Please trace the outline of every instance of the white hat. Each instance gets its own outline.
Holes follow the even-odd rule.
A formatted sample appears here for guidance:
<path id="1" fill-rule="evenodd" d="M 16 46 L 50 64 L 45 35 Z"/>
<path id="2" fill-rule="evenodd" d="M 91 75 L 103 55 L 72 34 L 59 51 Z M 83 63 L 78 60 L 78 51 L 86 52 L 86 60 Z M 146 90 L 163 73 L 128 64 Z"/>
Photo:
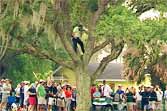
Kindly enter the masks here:
<path id="1" fill-rule="evenodd" d="M 30 84 L 30 81 L 24 81 L 25 84 Z"/>
<path id="2" fill-rule="evenodd" d="M 144 85 L 140 84 L 137 86 L 141 87 Z"/>
<path id="3" fill-rule="evenodd" d="M 118 86 L 123 86 L 120 84 L 118 84 Z"/>
<path id="4" fill-rule="evenodd" d="M 98 86 L 103 85 L 102 83 L 98 83 Z"/>
<path id="5" fill-rule="evenodd" d="M 150 86 L 150 88 L 155 88 L 152 86 Z"/>
<path id="6" fill-rule="evenodd" d="M 145 85 L 145 87 L 147 87 L 151 88 L 151 86 L 149 85 Z"/>
<path id="7" fill-rule="evenodd" d="M 46 82 L 44 80 L 40 79 L 39 82 Z"/>
<path id="8" fill-rule="evenodd" d="M 72 86 L 72 88 L 76 89 L 76 86 Z"/>

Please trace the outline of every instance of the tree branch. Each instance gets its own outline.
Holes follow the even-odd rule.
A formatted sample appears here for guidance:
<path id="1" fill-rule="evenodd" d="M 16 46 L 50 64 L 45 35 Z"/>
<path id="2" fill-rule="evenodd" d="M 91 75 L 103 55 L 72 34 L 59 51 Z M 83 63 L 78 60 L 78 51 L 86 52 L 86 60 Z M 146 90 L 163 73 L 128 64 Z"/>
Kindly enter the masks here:
<path id="1" fill-rule="evenodd" d="M 105 69 L 108 64 L 115 59 L 119 58 L 118 57 L 121 53 L 124 47 L 124 42 L 121 42 L 121 43 L 115 46 L 114 44 L 113 50 L 110 55 L 109 55 L 106 57 L 104 57 L 96 70 L 92 75 L 91 78 L 93 82 Z"/>
<path id="2" fill-rule="evenodd" d="M 87 60 L 87 64 L 88 63 L 92 55 L 93 48 L 95 43 L 95 39 L 94 35 L 95 29 L 97 22 L 102 14 L 105 10 L 106 6 L 110 3 L 109 2 L 108 0 L 98 0 L 98 10 L 94 13 L 92 13 L 89 24 L 88 29 L 89 29 L 88 40 L 86 46 L 86 51 L 85 51 L 86 53 L 84 58 Z M 106 1 L 106 3 L 103 2 Z"/>
<path id="3" fill-rule="evenodd" d="M 16 51 L 14 52 L 18 53 L 22 53 L 20 54 L 26 53 L 42 59 L 46 59 L 50 60 L 55 63 L 59 64 L 70 69 L 74 68 L 72 67 L 73 65 L 71 64 L 74 64 L 70 61 L 65 62 L 63 59 L 56 57 L 45 50 L 45 51 L 40 50 L 39 48 L 35 47 L 30 44 L 26 44 L 26 46 L 22 48 L 19 48 L 7 47 L 8 50 Z M 1 45 L 0 47 L 2 47 Z"/>
<path id="4" fill-rule="evenodd" d="M 33 45 L 28 44 L 26 48 L 24 49 L 25 51 L 24 52 L 32 55 L 39 58 L 43 59 L 47 59 L 52 61 L 53 62 L 68 68 L 71 69 L 73 69 L 73 65 L 72 65 L 71 61 L 64 62 L 66 61 L 60 58 L 54 56 L 56 55 L 53 55 L 47 51 L 45 50 L 41 50 L 38 48 L 31 46 Z"/>
<path id="5" fill-rule="evenodd" d="M 73 49 L 71 42 L 70 43 L 71 31 L 72 28 L 70 14 L 69 9 L 70 11 L 69 1 L 63 0 L 57 0 L 55 3 L 55 9 L 56 13 L 55 14 L 56 18 L 55 23 L 55 29 L 58 34 L 62 44 L 74 63 L 74 64 L 78 62 L 79 60 L 80 62 L 80 57 L 77 55 Z"/>
<path id="6" fill-rule="evenodd" d="M 107 40 L 105 41 L 99 45 L 94 48 L 92 52 L 92 54 L 96 53 L 97 52 L 105 47 L 112 42 L 110 41 L 112 40 Z"/>

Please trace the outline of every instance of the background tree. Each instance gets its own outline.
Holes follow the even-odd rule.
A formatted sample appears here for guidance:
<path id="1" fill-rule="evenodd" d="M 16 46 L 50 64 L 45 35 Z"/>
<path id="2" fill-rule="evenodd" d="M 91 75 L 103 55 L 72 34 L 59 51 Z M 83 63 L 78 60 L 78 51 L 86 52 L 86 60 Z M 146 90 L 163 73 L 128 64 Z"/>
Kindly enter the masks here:
<path id="1" fill-rule="evenodd" d="M 133 10 L 135 9 L 136 10 L 134 14 L 139 15 L 143 13 L 143 12 L 142 10 L 138 10 L 137 6 L 138 7 L 150 6 L 149 7 L 151 8 L 147 8 L 144 12 L 150 10 L 152 8 L 159 11 L 159 13 L 162 13 L 154 20 L 152 20 L 148 18 L 146 20 L 139 24 L 136 24 L 137 28 L 139 25 L 140 29 L 140 30 L 137 31 L 135 35 L 138 35 L 138 39 L 139 37 L 142 38 L 134 41 L 133 42 L 134 45 L 128 46 L 127 50 L 124 55 L 125 71 L 125 76 L 129 79 L 141 81 L 144 75 L 145 71 L 145 69 L 149 71 L 154 80 L 155 76 L 155 75 L 159 78 L 165 82 L 166 80 L 164 79 L 166 76 L 164 68 L 164 62 L 159 62 L 162 60 L 166 60 L 164 59 L 166 55 L 164 49 L 165 49 L 164 44 L 166 44 L 166 28 L 165 30 L 166 24 L 166 18 L 165 18 L 160 15 L 163 15 L 166 10 L 166 8 L 164 8 L 165 4 L 165 1 L 157 1 L 155 0 L 151 1 L 147 0 L 149 1 L 144 1 L 134 2 L 128 5 L 130 6 L 129 9 Z M 158 70 L 162 69 L 161 70 L 161 71 Z M 147 4 L 149 3 L 150 5 Z M 161 69 L 160 67 L 161 65 Z"/>

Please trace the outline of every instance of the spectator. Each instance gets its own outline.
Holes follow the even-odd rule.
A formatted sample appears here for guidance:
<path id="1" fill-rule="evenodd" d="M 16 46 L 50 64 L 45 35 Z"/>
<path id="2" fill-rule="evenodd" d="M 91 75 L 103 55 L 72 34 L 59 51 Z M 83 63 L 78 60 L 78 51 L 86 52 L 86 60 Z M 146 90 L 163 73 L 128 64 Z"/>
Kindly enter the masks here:
<path id="1" fill-rule="evenodd" d="M 51 81 L 51 86 L 48 86 L 48 110 L 51 110 L 52 106 L 55 105 L 57 93 L 57 87 L 55 87 L 55 85 L 54 81 Z"/>
<path id="2" fill-rule="evenodd" d="M 66 105 L 67 111 L 70 111 L 71 106 L 69 105 L 71 105 L 72 93 L 71 87 L 68 86 L 66 92 L 65 90 L 66 100 Z"/>
<path id="3" fill-rule="evenodd" d="M 16 99 L 16 104 L 18 105 L 20 102 L 20 90 L 21 86 L 22 85 L 18 84 L 15 90 L 16 94 L 15 93 Z"/>
<path id="4" fill-rule="evenodd" d="M 37 101 L 36 92 L 35 84 L 33 82 L 28 90 L 29 97 L 28 100 L 29 105 L 28 110 L 29 111 L 35 111 L 36 109 L 36 107 L 35 107 L 37 103 L 36 99 Z"/>
<path id="5" fill-rule="evenodd" d="M 6 109 L 5 108 L 7 105 L 7 99 L 10 95 L 11 87 L 10 81 L 7 79 L 6 79 L 3 84 L 2 89 L 3 90 L 2 93 L 2 102 L 1 103 L 2 109 Z"/>
<path id="6" fill-rule="evenodd" d="M 122 85 L 120 84 L 119 83 L 117 91 L 115 92 L 121 95 L 125 94 L 124 93 L 124 91 L 122 89 Z"/>
<path id="7" fill-rule="evenodd" d="M 65 108 L 66 110 L 65 106 L 66 106 L 65 98 L 66 100 L 65 95 L 65 91 L 64 93 L 63 89 L 61 89 L 58 91 L 57 98 L 58 96 L 57 103 L 57 104 L 59 111 L 66 111 Z"/>
<path id="8" fill-rule="evenodd" d="M 1 96 L 0 101 L 2 98 L 2 94 L 3 84 L 3 80 L 0 80 L 0 98 Z"/>
<path id="9" fill-rule="evenodd" d="M 156 106 L 155 108 L 155 103 L 157 100 L 157 95 L 155 91 L 154 92 L 154 87 L 152 85 L 150 92 L 149 105 L 151 110 L 154 111 L 155 111 L 155 110 Z"/>
<path id="10" fill-rule="evenodd" d="M 23 82 L 21 82 L 20 93 L 20 105 L 22 109 L 24 106 L 24 87 L 25 83 Z"/>
<path id="11" fill-rule="evenodd" d="M 141 109 L 141 104 L 142 96 L 138 93 L 143 91 L 141 91 L 141 87 L 139 85 L 138 90 L 136 93 L 136 100 L 137 110 L 140 111 Z"/>
<path id="12" fill-rule="evenodd" d="M 40 80 L 39 84 L 38 84 L 36 89 L 37 93 L 38 104 L 37 109 L 39 111 L 43 111 L 46 106 L 46 97 L 45 99 L 46 95 L 46 91 L 44 85 L 44 81 L 42 80 Z"/>
<path id="13" fill-rule="evenodd" d="M 99 90 L 98 89 L 97 87 L 96 90 L 93 94 L 93 98 L 100 98 L 101 96 L 101 94 Z"/>
<path id="14" fill-rule="evenodd" d="M 1 104 L 2 98 L 3 86 L 3 81 L 4 83 L 3 79 L 1 80 L 0 81 L 0 104 Z M 0 107 L 1 110 L 1 105 Z"/>
<path id="15" fill-rule="evenodd" d="M 162 101 L 163 93 L 159 87 L 160 86 L 156 85 L 155 90 L 157 96 L 156 109 L 157 110 L 163 110 L 161 109 L 162 107 Z"/>
<path id="16" fill-rule="evenodd" d="M 105 97 L 110 97 L 110 95 L 112 92 L 112 91 L 109 85 L 107 85 L 105 79 L 103 82 L 103 86 L 101 88 L 102 92 L 102 96 Z"/>
<path id="17" fill-rule="evenodd" d="M 128 90 L 126 93 L 127 103 L 128 107 L 127 105 L 128 108 L 128 111 L 135 111 L 134 105 L 136 101 L 136 98 L 135 93 L 133 88 L 132 87 L 129 89 Z"/>
<path id="18" fill-rule="evenodd" d="M 122 102 L 124 98 L 124 94 L 125 94 L 123 90 L 122 89 L 122 85 L 119 84 L 118 86 L 118 90 L 117 88 L 115 95 L 114 96 L 114 101 L 117 102 Z M 127 89 L 128 89 L 128 88 L 127 87 Z"/>
<path id="19" fill-rule="evenodd" d="M 28 81 L 24 81 L 25 85 L 24 86 L 24 109 L 27 109 L 28 107 L 28 100 L 29 96 L 28 93 L 30 82 Z"/>
<path id="20" fill-rule="evenodd" d="M 164 93 L 165 105 L 165 110 L 167 110 L 167 86 L 166 84 L 166 89 Z"/>
<path id="21" fill-rule="evenodd" d="M 76 106 L 77 104 L 76 100 L 77 96 L 77 91 L 75 86 L 74 86 L 72 91 L 72 95 L 71 106 L 71 110 L 74 111 L 76 110 Z"/>
<path id="22" fill-rule="evenodd" d="M 141 100 L 142 105 L 141 103 L 142 109 L 142 110 L 146 110 L 147 109 L 148 111 L 149 107 L 149 95 L 150 97 L 149 87 L 144 86 L 146 87 L 144 87 L 144 92 L 140 92 L 140 94 L 142 97 L 142 102 Z"/>
<path id="23" fill-rule="evenodd" d="M 96 87 L 94 83 L 91 87 L 90 93 L 91 91 L 91 98 L 93 102 L 93 95 L 96 91 Z"/>

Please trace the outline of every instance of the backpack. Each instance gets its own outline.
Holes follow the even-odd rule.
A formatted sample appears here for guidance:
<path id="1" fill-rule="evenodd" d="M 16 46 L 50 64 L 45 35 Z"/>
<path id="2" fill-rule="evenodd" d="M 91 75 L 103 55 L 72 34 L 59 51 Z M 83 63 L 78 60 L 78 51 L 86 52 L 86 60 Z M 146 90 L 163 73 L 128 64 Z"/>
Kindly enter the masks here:
<path id="1" fill-rule="evenodd" d="M 120 94 L 116 93 L 114 96 L 114 102 L 120 102 Z"/>

